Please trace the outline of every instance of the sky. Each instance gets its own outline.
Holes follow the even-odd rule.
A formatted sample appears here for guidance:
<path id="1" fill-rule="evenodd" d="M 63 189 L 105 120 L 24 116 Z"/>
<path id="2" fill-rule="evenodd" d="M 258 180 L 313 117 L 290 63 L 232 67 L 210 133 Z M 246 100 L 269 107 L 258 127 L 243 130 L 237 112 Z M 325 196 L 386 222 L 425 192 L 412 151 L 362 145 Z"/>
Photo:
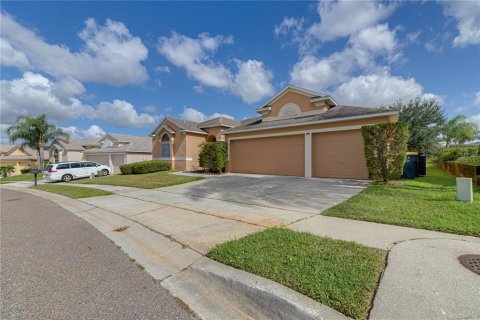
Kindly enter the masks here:
<path id="1" fill-rule="evenodd" d="M 240 119 L 256 116 L 255 110 L 284 87 L 290 84 L 330 95 L 340 104 L 376 107 L 415 98 L 432 98 L 440 100 L 449 118 L 462 113 L 480 126 L 480 1 L 444 1 L 386 2 L 351 1 L 291 2 L 282 1 L 242 2 L 1 2 L 0 35 L 1 71 L 0 123 L 1 143 L 9 142 L 5 130 L 18 115 L 46 113 L 50 120 L 67 131 L 76 139 L 94 139 L 108 132 L 148 136 L 166 115 L 201 122 L 220 115 Z"/>

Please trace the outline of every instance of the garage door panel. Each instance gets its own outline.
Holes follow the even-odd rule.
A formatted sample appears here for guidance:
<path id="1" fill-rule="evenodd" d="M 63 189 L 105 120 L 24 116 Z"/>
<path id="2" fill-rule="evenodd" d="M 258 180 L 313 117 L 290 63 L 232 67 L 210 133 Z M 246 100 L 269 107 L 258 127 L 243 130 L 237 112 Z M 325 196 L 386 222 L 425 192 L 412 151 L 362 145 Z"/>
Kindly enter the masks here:
<path id="1" fill-rule="evenodd" d="M 305 163 L 304 158 L 304 152 L 305 144 L 303 135 L 288 136 L 237 140 L 231 141 L 230 148 L 230 161 L 231 171 L 238 173 L 250 173 L 280 175 L 304 176 L 304 167 Z"/>
<path id="2" fill-rule="evenodd" d="M 355 179 L 368 179 L 368 171 L 366 167 L 366 161 L 364 155 L 363 139 L 360 130 L 320 133 L 314 134 L 312 138 L 312 173 L 314 177 L 348 178 Z"/>

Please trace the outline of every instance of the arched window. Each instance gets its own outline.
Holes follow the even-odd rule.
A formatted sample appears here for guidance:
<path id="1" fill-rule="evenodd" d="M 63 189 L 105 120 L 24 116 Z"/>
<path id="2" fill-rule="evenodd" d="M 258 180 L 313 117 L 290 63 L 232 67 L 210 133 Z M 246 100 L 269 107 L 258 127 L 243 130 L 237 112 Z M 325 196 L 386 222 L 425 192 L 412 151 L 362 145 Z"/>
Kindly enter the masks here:
<path id="1" fill-rule="evenodd" d="M 59 153 L 58 149 L 54 149 L 53 156 L 55 164 L 56 163 L 60 162 L 59 161 Z"/>
<path id="2" fill-rule="evenodd" d="M 216 137 L 213 135 L 208 135 L 206 139 L 207 142 L 216 142 Z"/>
<path id="3" fill-rule="evenodd" d="M 170 137 L 168 134 L 164 134 L 161 139 L 161 157 L 164 158 L 171 158 L 171 150 Z"/>
<path id="4" fill-rule="evenodd" d="M 297 104 L 293 103 L 287 103 L 280 108 L 278 115 L 279 117 L 286 116 L 291 116 L 296 115 L 301 113 L 301 109 L 300 108 Z"/>

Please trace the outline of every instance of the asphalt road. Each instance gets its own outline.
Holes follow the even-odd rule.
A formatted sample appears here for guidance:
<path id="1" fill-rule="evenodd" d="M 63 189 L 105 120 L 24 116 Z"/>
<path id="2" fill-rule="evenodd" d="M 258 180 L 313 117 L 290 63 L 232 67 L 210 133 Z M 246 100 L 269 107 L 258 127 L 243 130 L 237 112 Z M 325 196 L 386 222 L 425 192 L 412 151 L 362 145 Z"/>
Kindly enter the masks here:
<path id="1" fill-rule="evenodd" d="M 1 319 L 194 319 L 193 315 L 148 274 L 142 270 L 121 251 L 118 247 L 89 224 L 50 201 L 23 192 L 0 189 L 1 213 Z"/>

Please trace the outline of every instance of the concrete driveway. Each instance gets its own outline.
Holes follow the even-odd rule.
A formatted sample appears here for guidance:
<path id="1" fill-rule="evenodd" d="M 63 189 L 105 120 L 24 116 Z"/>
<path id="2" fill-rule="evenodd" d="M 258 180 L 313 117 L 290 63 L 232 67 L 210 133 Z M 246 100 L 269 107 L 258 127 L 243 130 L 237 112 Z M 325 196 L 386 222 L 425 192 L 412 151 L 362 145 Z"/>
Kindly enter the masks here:
<path id="1" fill-rule="evenodd" d="M 328 208 L 338 204 L 357 194 L 369 184 L 365 181 L 333 179 L 326 179 L 278 176 L 230 174 L 224 176 L 202 180 L 198 182 L 175 186 L 161 190 L 183 195 L 193 199 L 197 197 L 215 199 L 239 203 L 317 214 Z"/>
<path id="2" fill-rule="evenodd" d="M 94 187 L 114 191 L 116 195 L 89 198 L 81 200 L 98 208 L 118 214 L 140 223 L 162 234 L 169 236 L 203 254 L 215 245 L 271 226 L 288 225 L 317 215 L 327 208 L 342 202 L 359 192 L 366 186 L 366 182 L 356 181 L 324 179 L 306 179 L 302 178 L 254 175 L 225 175 L 225 176 L 209 178 L 195 182 L 161 189 L 149 190 L 119 187 L 99 186 Z"/>

